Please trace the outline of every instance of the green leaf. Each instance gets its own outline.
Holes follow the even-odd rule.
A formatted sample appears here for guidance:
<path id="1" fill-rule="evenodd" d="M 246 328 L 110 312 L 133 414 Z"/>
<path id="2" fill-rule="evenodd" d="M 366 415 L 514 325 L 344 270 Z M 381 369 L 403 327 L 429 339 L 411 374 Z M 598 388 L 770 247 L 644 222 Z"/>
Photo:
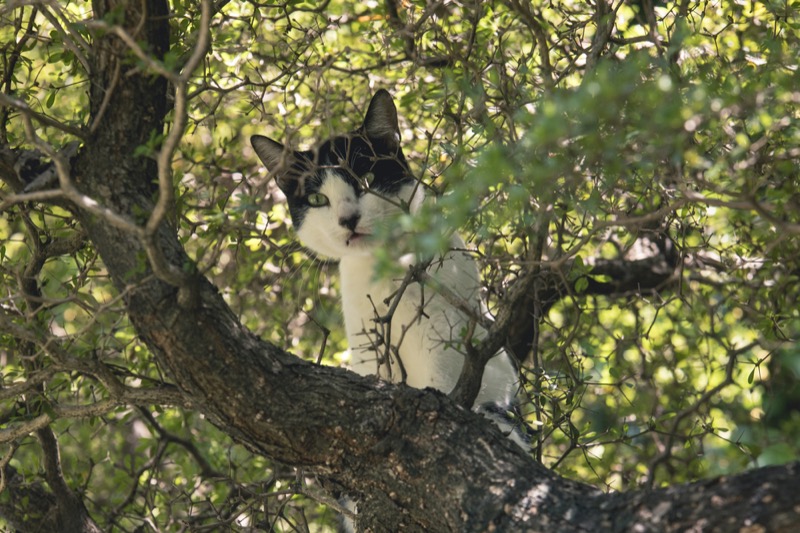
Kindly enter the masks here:
<path id="1" fill-rule="evenodd" d="M 585 292 L 589 285 L 589 280 L 585 277 L 579 277 L 575 282 L 575 291 L 580 294 L 581 293 Z"/>

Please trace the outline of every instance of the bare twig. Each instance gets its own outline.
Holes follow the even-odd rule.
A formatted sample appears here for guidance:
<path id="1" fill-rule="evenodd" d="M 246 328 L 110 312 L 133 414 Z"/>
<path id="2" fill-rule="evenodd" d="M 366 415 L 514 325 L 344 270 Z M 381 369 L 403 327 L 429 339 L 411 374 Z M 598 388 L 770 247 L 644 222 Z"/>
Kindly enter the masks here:
<path id="1" fill-rule="evenodd" d="M 740 348 L 729 350 L 728 359 L 725 369 L 725 377 L 719 384 L 707 390 L 691 405 L 676 414 L 672 419 L 672 423 L 668 432 L 668 438 L 663 451 L 651 461 L 648 471 L 647 484 L 652 485 L 655 480 L 655 474 L 658 466 L 667 460 L 672 455 L 674 442 L 678 435 L 679 427 L 683 420 L 693 413 L 696 413 L 700 407 L 708 402 L 721 391 L 734 383 L 734 370 L 739 356 L 751 350 L 760 344 L 757 340 Z"/>
<path id="2" fill-rule="evenodd" d="M 116 227 L 135 234 L 140 234 L 140 230 L 136 224 L 129 219 L 102 205 L 94 199 L 79 192 L 72 183 L 69 170 L 69 162 L 51 146 L 40 138 L 37 134 L 31 119 L 31 115 L 27 113 L 22 114 L 24 127 L 29 141 L 51 158 L 56 168 L 61 192 L 65 198 L 89 212 L 106 220 Z"/>
<path id="3" fill-rule="evenodd" d="M 174 202 L 174 186 L 171 179 L 171 167 L 173 154 L 184 133 L 187 121 L 187 89 L 188 81 L 194 70 L 206 54 L 210 38 L 209 29 L 211 13 L 211 0 L 202 0 L 201 11 L 200 34 L 192 54 L 180 74 L 176 76 L 172 74 L 166 76 L 175 86 L 175 96 L 174 119 L 171 129 L 160 150 L 157 158 L 158 168 L 159 198 L 144 228 L 144 240 L 147 253 L 156 274 L 163 280 L 177 286 L 187 286 L 187 276 L 177 267 L 168 263 L 161 252 L 155 240 L 156 233 Z"/>
<path id="4" fill-rule="evenodd" d="M 105 88 L 105 93 L 99 109 L 88 131 L 92 134 L 96 131 L 106 111 L 114 91 L 119 81 L 121 69 L 121 67 L 119 59 L 115 59 L 116 64 L 115 65 L 111 81 L 108 87 Z"/>
<path id="5" fill-rule="evenodd" d="M 63 131 L 81 139 L 87 139 L 87 134 L 83 130 L 70 126 L 33 110 L 23 101 L 0 92 L 0 104 L 19 110 L 25 117 L 31 118 L 43 124 Z"/>
<path id="6" fill-rule="evenodd" d="M 545 83 L 548 88 L 552 88 L 555 84 L 555 75 L 553 67 L 550 60 L 550 48 L 545 30 L 527 2 L 522 2 L 519 0 L 506 0 L 506 3 L 510 9 L 520 15 L 526 25 L 534 36 L 538 50 Z"/>
<path id="7" fill-rule="evenodd" d="M 163 405 L 181 406 L 186 405 L 186 401 L 181 393 L 175 388 L 171 387 L 149 388 L 150 389 L 126 387 L 123 394 L 119 397 L 106 399 L 90 404 L 66 405 L 55 405 L 44 412 L 26 421 L 0 429 L 0 443 L 7 443 L 23 437 L 48 425 L 55 420 L 66 419 L 84 418 L 104 415 L 116 408 L 128 405 Z"/>
<path id="8" fill-rule="evenodd" d="M 81 36 L 77 31 L 68 31 L 64 28 L 56 17 L 47 9 L 43 9 L 42 13 L 45 17 L 60 35 L 64 44 L 75 56 L 80 62 L 87 73 L 91 73 L 90 64 L 84 52 L 76 43 L 74 39 Z M 80 38 L 85 46 L 85 50 L 89 49 L 88 44 Z M 50 2 L 48 4 L 57 6 L 56 2 Z"/>

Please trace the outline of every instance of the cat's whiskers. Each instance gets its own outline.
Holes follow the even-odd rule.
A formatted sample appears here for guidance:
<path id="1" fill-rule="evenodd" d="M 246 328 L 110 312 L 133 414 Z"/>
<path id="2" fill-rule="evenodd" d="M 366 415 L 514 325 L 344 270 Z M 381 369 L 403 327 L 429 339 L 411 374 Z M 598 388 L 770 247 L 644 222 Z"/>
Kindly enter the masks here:
<path id="1" fill-rule="evenodd" d="M 397 111 L 387 91 L 379 91 L 372 99 L 360 129 L 326 140 L 309 151 L 295 151 L 265 137 L 253 136 L 250 141 L 267 168 L 278 168 L 277 183 L 286 196 L 293 223 L 301 241 L 318 255 L 339 259 L 339 275 L 342 306 L 353 371 L 363 375 L 377 375 L 394 382 L 403 381 L 418 388 L 433 387 L 447 394 L 464 386 L 459 382 L 467 351 L 486 333 L 481 315 L 485 307 L 480 298 L 480 275 L 474 256 L 464 251 L 465 243 L 454 231 L 440 235 L 449 241 L 451 251 L 421 263 L 414 256 L 395 220 L 402 212 L 414 216 L 425 197 L 421 185 L 412 175 L 401 148 Z M 502 415 L 512 403 L 518 377 L 512 361 L 502 349 L 486 362 L 480 382 L 469 385 L 478 390 L 467 400 L 504 430 L 514 429 Z M 374 270 L 378 258 L 387 254 L 408 273 L 402 281 Z M 320 286 L 324 268 L 332 263 L 317 262 L 309 271 L 315 279 L 305 285 Z M 322 307 L 321 293 L 315 290 L 313 308 Z M 508 435 L 524 448 L 524 439 L 514 431 Z M 500 414 L 484 409 L 488 405 L 499 406 Z"/>

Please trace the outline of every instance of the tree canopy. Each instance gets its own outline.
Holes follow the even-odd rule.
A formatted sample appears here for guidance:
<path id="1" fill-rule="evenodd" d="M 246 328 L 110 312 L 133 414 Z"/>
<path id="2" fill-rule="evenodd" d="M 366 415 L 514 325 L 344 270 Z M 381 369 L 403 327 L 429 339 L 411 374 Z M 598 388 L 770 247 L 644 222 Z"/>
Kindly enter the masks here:
<path id="1" fill-rule="evenodd" d="M 12 1 L 0 8 L 0 364 L 0 526 L 26 531 L 334 530 L 340 490 L 364 498 L 363 524 L 379 531 L 403 527 L 432 530 L 575 529 L 604 523 L 611 529 L 677 530 L 706 520 L 719 530 L 790 528 L 800 503 L 796 461 L 800 455 L 800 78 L 800 2 L 584 1 L 263 1 L 71 0 L 58 2 Z M 312 257 L 295 239 L 284 200 L 246 140 L 260 133 L 299 148 L 358 126 L 372 93 L 389 89 L 400 111 L 402 146 L 416 176 L 436 201 L 397 220 L 422 254 L 444 251 L 450 231 L 461 231 L 482 270 L 495 336 L 520 362 L 522 418 L 537 432 L 528 458 L 513 450 L 490 425 L 439 393 L 383 384 L 339 370 L 347 361 L 335 263 Z M 748 472 L 729 485 L 679 484 Z M 717 496 L 719 516 L 703 515 L 701 500 Z M 389 247 L 376 275 L 396 275 Z M 658 502 L 684 502 L 692 512 L 662 511 Z M 739 521 L 743 501 L 752 503 L 751 524 Z M 628 515 L 634 502 L 663 512 Z M 772 478 L 767 498 L 752 488 Z"/>

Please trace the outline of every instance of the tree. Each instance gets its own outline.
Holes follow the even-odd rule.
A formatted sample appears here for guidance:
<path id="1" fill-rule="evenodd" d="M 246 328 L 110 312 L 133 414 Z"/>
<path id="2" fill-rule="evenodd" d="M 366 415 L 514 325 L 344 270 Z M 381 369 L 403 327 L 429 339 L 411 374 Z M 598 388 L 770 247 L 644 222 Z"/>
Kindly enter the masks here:
<path id="1" fill-rule="evenodd" d="M 421 2 L 234 3 L 97 0 L 91 3 L 11 3 L 2 9 L 1 223 L 2 478 L 0 513 L 8 526 L 27 531 L 220 529 L 302 529 L 332 526 L 338 491 L 361 496 L 360 526 L 373 530 L 572 530 L 587 529 L 789 531 L 798 521 L 798 275 L 798 124 L 796 4 L 623 3 Z M 437 202 L 417 217 L 401 216 L 422 251 L 438 251 L 449 228 L 462 228 L 481 260 L 495 321 L 491 335 L 507 344 L 522 364 L 524 419 L 540 431 L 530 457 L 517 449 L 489 424 L 440 393 L 375 382 L 336 367 L 343 341 L 335 311 L 337 288 L 326 263 L 312 262 L 294 242 L 277 189 L 264 176 L 245 140 L 252 132 L 308 141 L 322 129 L 341 132 L 353 126 L 373 86 L 393 89 L 403 116 L 406 154 Z"/>

